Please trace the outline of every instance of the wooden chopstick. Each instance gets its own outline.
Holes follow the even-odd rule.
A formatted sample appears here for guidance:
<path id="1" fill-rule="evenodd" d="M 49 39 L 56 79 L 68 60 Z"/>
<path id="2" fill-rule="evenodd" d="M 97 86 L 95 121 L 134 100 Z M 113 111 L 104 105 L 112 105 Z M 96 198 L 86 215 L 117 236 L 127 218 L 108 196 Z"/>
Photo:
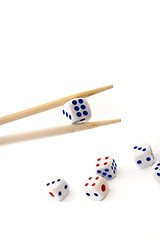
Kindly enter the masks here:
<path id="1" fill-rule="evenodd" d="M 11 144 L 20 142 L 25 141 L 33 140 L 47 137 L 56 136 L 70 133 L 75 132 L 81 131 L 98 127 L 116 123 L 121 122 L 121 119 L 115 119 L 111 120 L 106 120 L 93 122 L 89 122 L 80 124 L 77 124 L 62 126 L 55 127 L 43 129 L 20 133 L 11 135 L 3 136 L 0 137 L 0 146 L 3 145 Z"/>
<path id="2" fill-rule="evenodd" d="M 74 98 L 76 98 L 80 97 L 85 98 L 90 96 L 101 92 L 109 89 L 113 88 L 113 85 L 109 85 L 103 87 L 90 90 L 82 92 L 65 97 L 48 103 L 44 104 L 31 108 L 21 111 L 5 116 L 0 118 L 0 125 L 4 124 L 17 120 L 30 116 L 35 114 L 49 110 L 63 105 L 66 102 Z"/>

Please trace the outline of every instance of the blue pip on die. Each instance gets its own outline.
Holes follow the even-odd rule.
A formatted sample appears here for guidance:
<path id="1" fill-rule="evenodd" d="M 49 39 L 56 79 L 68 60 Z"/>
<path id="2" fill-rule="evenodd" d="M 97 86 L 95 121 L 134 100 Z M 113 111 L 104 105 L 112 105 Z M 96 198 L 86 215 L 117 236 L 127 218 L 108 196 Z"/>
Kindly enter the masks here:
<path id="1" fill-rule="evenodd" d="M 134 145 L 133 152 L 134 159 L 138 167 L 139 166 L 141 168 L 145 168 L 151 166 L 155 161 L 153 152 L 150 145 L 145 143 L 144 144 L 140 144 L 135 146 Z"/>
<path id="2" fill-rule="evenodd" d="M 91 110 L 89 105 L 85 98 L 75 98 L 65 103 L 62 110 L 63 114 L 66 118 L 68 118 L 71 123 L 77 123 L 86 122 L 90 120 L 91 116 Z"/>

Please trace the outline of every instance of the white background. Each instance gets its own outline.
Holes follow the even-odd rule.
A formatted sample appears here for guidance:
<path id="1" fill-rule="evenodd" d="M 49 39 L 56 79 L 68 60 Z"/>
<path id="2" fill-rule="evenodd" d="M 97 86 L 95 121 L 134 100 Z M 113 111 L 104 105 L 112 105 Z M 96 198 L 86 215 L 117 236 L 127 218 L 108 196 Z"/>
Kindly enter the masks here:
<path id="1" fill-rule="evenodd" d="M 159 86 L 160 76 L 160 1 L 151 0 L 117 1 L 72 0 L 46 1 L 39 0 L 17 1 L 7 1 L 0 0 L 0 116 L 2 116 L 79 92 L 111 84 L 115 85 L 113 89 L 88 98 L 92 111 L 92 121 L 122 117 L 122 123 L 68 135 L 22 143 L 0 147 L 0 239 L 6 240 L 11 239 L 48 239 L 139 239 L 151 239 L 160 240 L 159 222 L 160 185 L 152 178 L 152 167 L 141 170 L 136 165 L 132 157 L 132 148 L 136 143 L 146 142 L 151 145 L 156 156 L 156 160 L 160 159 L 160 119 L 159 108 L 160 90 Z M 110 192 L 105 200 L 98 202 L 93 201 L 87 198 L 83 191 L 84 184 L 87 178 L 95 174 L 94 169 L 96 159 L 104 155 L 109 155 L 114 157 L 118 165 L 118 176 L 113 180 L 109 181 Z M 0 135 L 67 124 L 61 113 L 61 107 L 31 117 L 8 124 L 0 126 Z M 67 180 L 71 189 L 70 195 L 63 202 L 56 202 L 46 191 L 45 184 L 54 176 L 59 176 Z"/>

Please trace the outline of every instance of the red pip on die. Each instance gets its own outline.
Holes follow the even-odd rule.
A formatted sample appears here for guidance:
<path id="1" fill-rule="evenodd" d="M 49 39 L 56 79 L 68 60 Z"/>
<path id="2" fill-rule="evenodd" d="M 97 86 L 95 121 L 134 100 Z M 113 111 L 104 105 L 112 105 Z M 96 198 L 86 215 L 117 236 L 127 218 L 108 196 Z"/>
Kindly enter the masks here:
<path id="1" fill-rule="evenodd" d="M 100 176 L 96 176 L 88 178 L 88 180 L 85 184 L 85 190 L 84 188 L 86 195 L 87 196 L 95 200 L 101 200 L 105 198 L 107 196 L 109 189 L 107 181 L 102 177 Z"/>

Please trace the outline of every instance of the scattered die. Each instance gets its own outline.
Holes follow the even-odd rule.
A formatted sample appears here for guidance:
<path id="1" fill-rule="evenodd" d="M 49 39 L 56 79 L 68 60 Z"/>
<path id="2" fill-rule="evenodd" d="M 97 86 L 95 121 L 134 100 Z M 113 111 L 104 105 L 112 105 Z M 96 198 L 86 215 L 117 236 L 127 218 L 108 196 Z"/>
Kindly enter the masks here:
<path id="1" fill-rule="evenodd" d="M 48 191 L 51 196 L 57 200 L 61 201 L 62 200 L 69 194 L 69 187 L 66 181 L 60 178 L 56 179 L 55 179 L 50 182 L 46 184 L 47 188 Z"/>
<path id="2" fill-rule="evenodd" d="M 112 157 L 107 156 L 107 157 L 98 158 L 96 164 L 96 173 L 101 176 L 107 179 L 112 179 L 116 176 L 117 172 L 117 165 L 115 161 Z"/>
<path id="3" fill-rule="evenodd" d="M 153 175 L 155 179 L 159 182 L 160 182 L 160 161 L 158 161 L 154 164 L 153 169 Z"/>
<path id="4" fill-rule="evenodd" d="M 71 123 L 75 123 L 86 122 L 90 120 L 91 116 L 91 112 L 90 107 L 86 99 L 78 98 L 77 98 L 69 101 L 64 104 L 63 109 L 62 111 L 64 116 L 65 116 L 69 119 Z"/>
<path id="5" fill-rule="evenodd" d="M 106 180 L 100 176 L 93 176 L 95 177 L 90 177 L 86 183 L 85 184 L 85 192 L 87 196 L 95 200 L 101 200 L 105 198 L 107 196 L 109 189 L 108 185 Z"/>
<path id="6" fill-rule="evenodd" d="M 153 153 L 151 148 L 150 145 L 146 144 L 142 144 L 140 145 L 136 145 L 133 149 L 133 151 L 134 159 L 137 165 L 141 168 L 149 167 L 149 166 L 153 165 L 154 161 L 155 162 Z"/>

